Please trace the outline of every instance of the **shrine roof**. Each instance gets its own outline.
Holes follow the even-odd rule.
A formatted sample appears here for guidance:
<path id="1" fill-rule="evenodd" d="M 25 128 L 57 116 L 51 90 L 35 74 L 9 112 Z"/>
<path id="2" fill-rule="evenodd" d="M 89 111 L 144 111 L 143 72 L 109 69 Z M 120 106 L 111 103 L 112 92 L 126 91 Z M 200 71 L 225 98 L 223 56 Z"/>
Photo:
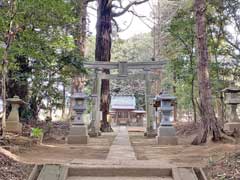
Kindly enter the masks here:
<path id="1" fill-rule="evenodd" d="M 134 110 L 136 106 L 136 100 L 134 96 L 113 96 L 111 97 L 111 101 L 110 105 L 111 109 L 127 109 L 131 110 L 130 109 Z"/>

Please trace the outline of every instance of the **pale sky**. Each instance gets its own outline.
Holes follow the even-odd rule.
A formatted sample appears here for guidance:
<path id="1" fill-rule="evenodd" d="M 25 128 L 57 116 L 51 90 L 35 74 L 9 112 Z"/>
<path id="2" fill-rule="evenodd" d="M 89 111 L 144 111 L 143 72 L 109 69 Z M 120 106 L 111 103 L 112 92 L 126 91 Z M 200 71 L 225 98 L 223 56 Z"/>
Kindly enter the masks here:
<path id="1" fill-rule="evenodd" d="M 139 18 L 135 16 L 135 18 L 131 13 L 127 13 L 122 16 L 116 19 L 121 29 L 126 29 L 127 27 L 127 30 L 118 33 L 121 39 L 126 39 L 133 36 L 134 35 L 142 33 L 150 32 L 151 30 L 148 26 L 152 27 L 152 22 L 144 18 L 139 19 Z M 135 5 L 133 10 L 139 15 L 144 16 L 145 16 L 150 19 L 151 19 L 151 15 L 152 7 L 151 3 L 147 2 L 146 3 L 136 6 Z M 96 11 L 90 8 L 88 8 L 89 15 L 90 21 L 89 29 L 91 33 L 96 34 L 95 25 L 96 27 Z M 154 1 L 158 1 L 156 0 L 151 0 Z M 94 6 L 96 5 L 92 5 L 90 6 Z"/>

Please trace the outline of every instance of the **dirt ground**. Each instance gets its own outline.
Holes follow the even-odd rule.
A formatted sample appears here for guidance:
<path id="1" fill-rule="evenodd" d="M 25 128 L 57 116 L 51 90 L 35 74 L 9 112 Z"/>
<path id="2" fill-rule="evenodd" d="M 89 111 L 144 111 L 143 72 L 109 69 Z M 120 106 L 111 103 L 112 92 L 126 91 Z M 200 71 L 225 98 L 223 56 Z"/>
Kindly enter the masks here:
<path id="1" fill-rule="evenodd" d="M 0 148 L 0 180 L 27 180 L 28 177 L 32 170 L 33 166 L 34 165 L 32 165 L 21 163 L 12 157 L 11 153 L 9 153 L 6 151 Z"/>
<path id="2" fill-rule="evenodd" d="M 162 146 L 156 145 L 156 140 L 154 139 L 143 138 L 142 132 L 130 132 L 129 134 L 131 142 L 136 154 L 138 160 L 165 160 L 173 164 L 180 166 L 204 166 L 209 165 L 209 162 L 216 161 L 221 158 L 227 154 L 236 152 L 240 149 L 240 145 L 231 144 L 215 143 L 210 142 L 205 145 L 196 146 L 190 145 L 192 140 L 195 136 L 191 135 L 187 136 L 179 136 L 179 145 L 175 146 Z"/>
<path id="3" fill-rule="evenodd" d="M 95 138 L 89 138 L 89 143 L 86 145 L 69 145 L 59 141 L 54 142 L 54 140 L 46 141 L 41 145 L 36 145 L 29 149 L 27 149 L 23 151 L 16 154 L 20 159 L 22 162 L 31 163 L 41 164 L 42 163 L 66 163 L 71 161 L 75 159 L 104 159 L 106 158 L 109 151 L 109 149 L 116 135 L 115 133 L 103 133 L 102 136 Z"/>

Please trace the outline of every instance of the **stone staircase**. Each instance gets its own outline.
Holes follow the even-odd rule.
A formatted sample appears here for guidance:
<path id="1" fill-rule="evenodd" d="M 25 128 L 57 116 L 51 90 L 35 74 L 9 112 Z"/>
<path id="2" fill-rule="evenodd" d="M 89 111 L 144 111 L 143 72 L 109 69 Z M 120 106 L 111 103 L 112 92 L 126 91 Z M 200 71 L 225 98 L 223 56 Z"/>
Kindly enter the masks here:
<path id="1" fill-rule="evenodd" d="M 42 166 L 37 164 L 28 180 L 106 180 L 131 180 L 129 179 L 138 180 L 207 180 L 201 168 L 186 168 L 182 167 L 178 168 L 159 168 L 155 167 L 155 168 L 149 167 L 151 168 L 141 167 L 123 167 L 119 166 L 107 167 L 100 167 L 94 166 L 96 167 L 85 166 L 79 167 L 76 165 L 69 165 L 71 166 L 63 165 L 46 165 Z"/>
<path id="2" fill-rule="evenodd" d="M 111 147 L 108 155 L 106 160 L 74 160 L 68 164 L 60 165 L 49 164 L 43 165 L 36 165 L 33 170 L 28 180 L 207 180 L 202 169 L 201 168 L 183 167 L 175 167 L 167 162 L 159 161 L 137 160 L 133 149 L 130 143 L 127 128 L 122 126 L 120 126 L 118 130 L 118 134 L 115 139 Z"/>

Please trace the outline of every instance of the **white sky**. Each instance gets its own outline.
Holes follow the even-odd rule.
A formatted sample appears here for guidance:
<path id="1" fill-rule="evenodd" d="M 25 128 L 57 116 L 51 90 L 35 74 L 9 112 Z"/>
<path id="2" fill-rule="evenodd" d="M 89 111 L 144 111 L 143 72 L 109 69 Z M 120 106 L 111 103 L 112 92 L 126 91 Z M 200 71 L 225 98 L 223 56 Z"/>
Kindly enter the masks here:
<path id="1" fill-rule="evenodd" d="M 120 32 L 118 33 L 121 39 L 126 39 L 133 36 L 137 34 L 149 32 L 152 30 L 147 26 L 151 26 L 152 28 L 152 23 L 145 18 L 143 18 L 139 19 L 139 18 L 135 16 L 135 18 L 131 13 L 127 13 L 122 16 L 117 18 L 116 19 L 119 25 L 120 29 L 125 29 L 129 26 L 126 31 Z M 151 7 L 151 3 L 147 2 L 145 3 L 140 5 L 134 6 L 134 10 L 138 15 L 145 16 L 150 19 L 151 19 L 151 13 L 152 9 Z M 96 27 L 95 29 L 96 23 L 96 10 L 89 8 L 88 11 L 90 15 L 89 16 L 90 20 L 89 31 L 95 35 L 96 33 Z M 96 9 L 96 6 L 95 5 L 91 5 L 89 6 L 94 6 Z M 151 0 L 154 1 L 158 1 L 156 0 Z M 144 23 L 145 21 L 145 25 Z"/>

